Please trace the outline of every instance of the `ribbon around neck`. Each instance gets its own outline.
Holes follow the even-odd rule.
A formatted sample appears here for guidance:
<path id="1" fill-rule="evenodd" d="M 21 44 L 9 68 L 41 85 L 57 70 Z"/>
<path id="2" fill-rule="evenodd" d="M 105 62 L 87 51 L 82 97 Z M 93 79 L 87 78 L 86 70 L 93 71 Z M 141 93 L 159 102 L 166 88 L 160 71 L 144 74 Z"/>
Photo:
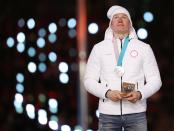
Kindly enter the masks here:
<path id="1" fill-rule="evenodd" d="M 117 62 L 117 66 L 122 66 L 122 63 L 124 56 L 126 50 L 129 42 L 129 37 L 127 36 L 124 41 L 123 47 L 122 48 Z"/>

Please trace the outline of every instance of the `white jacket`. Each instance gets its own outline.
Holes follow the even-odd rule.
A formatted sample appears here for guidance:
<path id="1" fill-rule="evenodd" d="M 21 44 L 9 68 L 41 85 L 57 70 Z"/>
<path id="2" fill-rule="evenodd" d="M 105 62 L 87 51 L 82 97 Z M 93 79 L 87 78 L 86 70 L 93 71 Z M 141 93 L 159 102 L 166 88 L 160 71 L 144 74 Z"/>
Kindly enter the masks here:
<path id="1" fill-rule="evenodd" d="M 127 48 L 124 56 L 122 65 L 125 71 L 125 72 L 122 78 L 122 82 L 127 82 L 136 83 L 138 86 L 137 90 L 141 92 L 143 98 L 135 103 L 132 103 L 125 100 L 114 102 L 106 98 L 105 94 L 108 89 L 121 91 L 121 78 L 116 74 L 115 70 L 117 63 L 114 52 L 114 46 L 113 48 L 112 38 L 108 38 L 112 35 L 107 36 L 108 33 L 105 34 L 105 39 L 94 46 L 88 59 L 86 70 L 84 78 L 84 84 L 87 91 L 99 98 L 99 112 L 101 113 L 113 115 L 129 114 L 142 112 L 146 111 L 146 99 L 151 96 L 160 89 L 162 84 L 159 71 L 155 57 L 151 48 L 149 45 L 137 39 L 135 34 L 130 34 L 129 38 L 131 38 Z M 100 79 L 100 84 L 99 82 Z"/>

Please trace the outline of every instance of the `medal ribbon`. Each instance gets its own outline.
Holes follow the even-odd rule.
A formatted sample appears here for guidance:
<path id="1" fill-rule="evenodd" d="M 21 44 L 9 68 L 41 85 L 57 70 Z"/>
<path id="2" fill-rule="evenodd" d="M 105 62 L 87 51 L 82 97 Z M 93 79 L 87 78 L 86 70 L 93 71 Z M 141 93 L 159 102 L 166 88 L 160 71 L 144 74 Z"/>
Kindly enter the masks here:
<path id="1" fill-rule="evenodd" d="M 122 48 L 117 62 L 117 66 L 121 66 L 122 64 L 123 58 L 128 45 L 129 41 L 128 35 L 125 39 L 124 43 Z"/>

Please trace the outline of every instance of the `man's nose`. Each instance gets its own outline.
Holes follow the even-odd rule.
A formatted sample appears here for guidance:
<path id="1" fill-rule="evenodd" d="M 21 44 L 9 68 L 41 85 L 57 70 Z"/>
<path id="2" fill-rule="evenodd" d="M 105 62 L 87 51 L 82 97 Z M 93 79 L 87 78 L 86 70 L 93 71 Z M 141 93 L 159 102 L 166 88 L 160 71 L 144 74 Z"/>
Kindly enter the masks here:
<path id="1" fill-rule="evenodd" d="M 120 18 L 122 17 L 118 18 L 118 22 L 122 22 L 122 18 Z"/>

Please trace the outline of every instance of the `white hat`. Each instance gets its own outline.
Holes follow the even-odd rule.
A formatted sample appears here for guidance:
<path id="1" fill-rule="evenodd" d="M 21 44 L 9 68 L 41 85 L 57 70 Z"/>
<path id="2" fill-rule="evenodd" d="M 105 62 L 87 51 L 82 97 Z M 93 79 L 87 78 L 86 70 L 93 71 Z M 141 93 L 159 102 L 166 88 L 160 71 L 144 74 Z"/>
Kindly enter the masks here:
<path id="1" fill-rule="evenodd" d="M 113 5 L 115 6 L 110 7 L 107 13 L 107 16 L 111 21 L 113 17 L 116 13 L 117 14 L 122 13 L 127 15 L 131 24 L 132 27 L 132 23 L 130 15 L 128 11 L 128 10 L 123 7 L 117 5 Z"/>

